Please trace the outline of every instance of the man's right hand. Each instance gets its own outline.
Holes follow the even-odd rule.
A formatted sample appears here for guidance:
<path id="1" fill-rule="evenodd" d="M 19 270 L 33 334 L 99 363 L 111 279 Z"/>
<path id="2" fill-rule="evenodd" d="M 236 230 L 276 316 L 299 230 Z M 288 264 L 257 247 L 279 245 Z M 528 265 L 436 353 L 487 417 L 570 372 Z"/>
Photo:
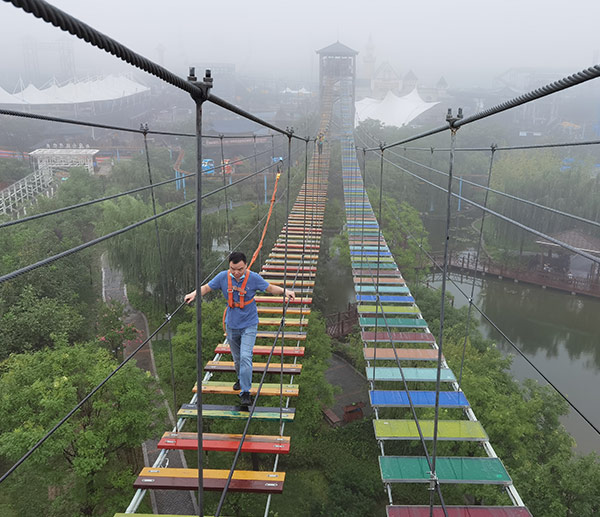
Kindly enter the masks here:
<path id="1" fill-rule="evenodd" d="M 195 290 L 185 295 L 184 300 L 185 303 L 190 304 L 196 299 L 197 291 Z"/>

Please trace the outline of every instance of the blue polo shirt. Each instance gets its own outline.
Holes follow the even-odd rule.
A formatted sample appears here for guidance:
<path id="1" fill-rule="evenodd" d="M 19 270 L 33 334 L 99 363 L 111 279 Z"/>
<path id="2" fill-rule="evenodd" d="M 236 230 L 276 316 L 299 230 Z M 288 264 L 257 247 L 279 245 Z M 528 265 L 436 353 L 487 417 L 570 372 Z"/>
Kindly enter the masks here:
<path id="1" fill-rule="evenodd" d="M 226 325 L 235 329 L 241 329 L 258 324 L 258 315 L 256 306 L 256 302 L 252 302 L 242 308 L 236 307 L 227 309 Z M 270 284 L 258 274 L 247 270 L 244 276 L 238 281 L 232 276 L 232 287 L 241 287 L 243 283 L 245 275 L 250 274 L 246 287 L 245 301 L 250 300 L 255 296 L 256 291 L 265 291 Z M 227 275 L 230 275 L 229 270 L 218 273 L 208 284 L 212 290 L 220 289 L 228 301 L 228 282 Z M 239 293 L 234 290 L 233 295 L 234 302 L 239 303 Z"/>

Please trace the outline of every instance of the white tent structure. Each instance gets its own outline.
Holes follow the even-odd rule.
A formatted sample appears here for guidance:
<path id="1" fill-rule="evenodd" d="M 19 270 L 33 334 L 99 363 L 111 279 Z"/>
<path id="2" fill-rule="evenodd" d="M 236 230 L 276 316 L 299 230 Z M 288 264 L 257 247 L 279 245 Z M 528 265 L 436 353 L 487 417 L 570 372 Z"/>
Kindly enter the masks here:
<path id="1" fill-rule="evenodd" d="M 401 127 L 407 125 L 418 116 L 439 103 L 435 102 L 429 103 L 422 99 L 415 88 L 408 94 L 402 97 L 398 97 L 389 90 L 383 100 L 379 100 L 370 98 L 366 98 L 356 102 L 355 127 L 362 121 L 369 119 L 379 120 L 387 126 L 392 126 Z"/>
<path id="2" fill-rule="evenodd" d="M 25 102 L 10 94 L 0 87 L 0 105 L 23 105 L 26 103 Z"/>
<path id="3" fill-rule="evenodd" d="M 150 89 L 124 76 L 109 76 L 101 79 L 75 82 L 70 82 L 62 86 L 53 84 L 47 88 L 41 90 L 30 84 L 19 92 L 11 95 L 0 89 L 0 104 L 37 105 L 78 104 L 117 100 L 125 98 L 141 93 L 150 91 Z"/>

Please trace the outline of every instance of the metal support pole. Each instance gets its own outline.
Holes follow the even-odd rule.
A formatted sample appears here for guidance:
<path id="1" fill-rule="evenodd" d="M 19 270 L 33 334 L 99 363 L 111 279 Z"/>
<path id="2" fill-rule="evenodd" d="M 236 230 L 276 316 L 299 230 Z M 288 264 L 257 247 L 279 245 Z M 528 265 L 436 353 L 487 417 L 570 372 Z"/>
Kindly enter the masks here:
<path id="1" fill-rule="evenodd" d="M 211 71 L 206 69 L 206 73 L 198 92 L 198 96 L 193 97 L 196 107 L 196 130 L 197 152 L 196 200 L 196 289 L 200 290 L 202 278 L 202 181 L 201 173 L 202 167 L 202 104 L 207 100 L 212 83 Z M 197 335 L 196 348 L 197 384 L 198 388 L 196 401 L 197 417 L 197 436 L 198 440 L 197 447 L 198 475 L 198 517 L 204 517 L 203 478 L 203 453 L 202 432 L 203 428 L 202 409 L 202 373 L 203 369 L 202 358 L 202 310 L 201 295 L 198 291 L 198 298 L 196 304 L 196 331 Z M 195 69 L 191 66 L 188 78 L 189 82 L 196 82 Z"/>
<path id="2" fill-rule="evenodd" d="M 451 128 L 451 143 L 447 193 L 446 226 L 446 230 L 444 246 L 444 256 L 442 280 L 441 295 L 440 318 L 440 327 L 438 339 L 438 358 L 436 384 L 435 410 L 433 436 L 432 459 L 432 469 L 430 475 L 430 517 L 433 517 L 433 511 L 435 490 L 438 483 L 436 471 L 438 431 L 439 409 L 439 400 L 441 377 L 441 369 L 443 358 L 443 335 L 445 307 L 446 282 L 448 267 L 448 252 L 451 212 L 452 190 L 452 184 L 456 142 L 456 135 L 457 129 Z M 450 125 L 462 118 L 462 109 L 459 108 L 457 117 L 453 117 L 450 108 L 448 112 L 446 119 Z"/>

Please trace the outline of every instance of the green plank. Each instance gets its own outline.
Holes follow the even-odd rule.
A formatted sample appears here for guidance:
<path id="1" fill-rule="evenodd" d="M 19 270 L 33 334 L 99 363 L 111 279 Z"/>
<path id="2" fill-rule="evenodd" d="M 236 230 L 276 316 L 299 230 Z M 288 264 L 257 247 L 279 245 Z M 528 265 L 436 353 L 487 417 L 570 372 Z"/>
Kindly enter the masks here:
<path id="1" fill-rule="evenodd" d="M 501 484 L 506 486 L 513 483 L 499 458 L 449 457 L 439 457 L 436 461 L 436 473 L 440 483 Z M 408 483 L 415 482 L 430 482 L 429 466 L 425 457 L 384 456 L 379 458 L 380 468 L 383 481 L 388 482 Z"/>
<path id="2" fill-rule="evenodd" d="M 375 367 L 375 379 L 373 379 L 373 367 L 366 367 L 366 375 L 368 380 L 397 382 L 395 381 L 402 381 L 402 377 L 397 367 Z M 437 368 L 403 368 L 404 375 L 407 381 L 431 382 L 435 382 L 437 378 Z M 447 368 L 441 368 L 441 382 L 455 382 L 456 378 L 451 370 Z"/>
<path id="3" fill-rule="evenodd" d="M 446 420 L 440 420 L 438 423 L 438 440 L 466 441 L 487 441 L 488 437 L 480 422 L 476 421 Z M 374 420 L 374 426 L 376 438 L 383 440 L 416 440 L 420 439 L 416 424 L 413 420 Z M 424 439 L 433 440 L 434 420 L 420 420 L 419 423 Z"/>
<path id="4" fill-rule="evenodd" d="M 415 318 L 393 318 L 389 317 L 383 318 L 384 317 L 375 318 L 359 317 L 359 323 L 361 327 L 373 327 L 377 326 L 380 328 L 388 326 L 398 328 L 424 328 L 428 326 L 427 322 L 423 319 Z"/>
<path id="5" fill-rule="evenodd" d="M 358 308 L 359 313 L 364 314 L 374 314 L 378 313 L 393 314 L 420 314 L 420 309 L 416 306 L 409 306 L 387 305 L 378 306 L 374 305 L 359 305 Z"/>

